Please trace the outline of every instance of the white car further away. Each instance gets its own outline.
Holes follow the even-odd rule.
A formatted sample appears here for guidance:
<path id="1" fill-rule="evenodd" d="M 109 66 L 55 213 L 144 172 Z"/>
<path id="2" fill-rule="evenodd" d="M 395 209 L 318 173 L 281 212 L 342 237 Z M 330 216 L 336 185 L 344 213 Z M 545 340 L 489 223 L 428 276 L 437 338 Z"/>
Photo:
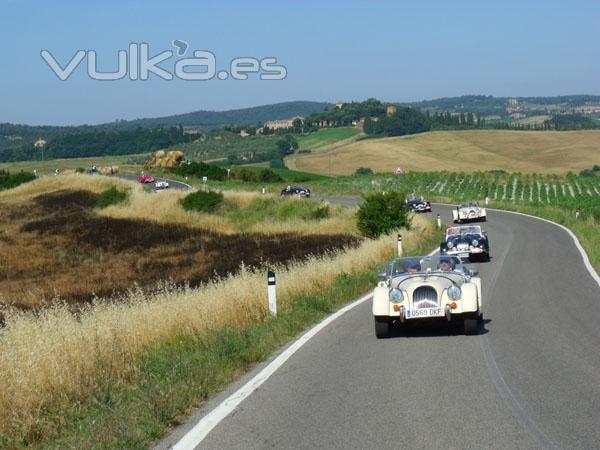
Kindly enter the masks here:
<path id="1" fill-rule="evenodd" d="M 160 190 L 169 188 L 169 184 L 167 181 L 163 180 L 159 181 L 156 181 L 155 184 L 155 189 Z"/>
<path id="2" fill-rule="evenodd" d="M 482 308 L 481 280 L 477 275 L 477 271 L 466 269 L 459 258 L 441 255 L 433 256 L 397 258 L 390 262 L 384 273 L 380 274 L 381 279 L 374 291 L 372 308 L 375 324 L 375 333 L 377 338 L 386 338 L 390 336 L 392 326 L 401 326 L 406 323 L 429 320 L 462 321 L 465 334 L 476 334 L 483 319 Z"/>
<path id="3" fill-rule="evenodd" d="M 471 221 L 486 221 L 487 217 L 486 209 L 479 206 L 476 202 L 471 202 L 467 204 L 462 204 L 458 206 L 452 211 L 454 223 L 461 223 Z"/>

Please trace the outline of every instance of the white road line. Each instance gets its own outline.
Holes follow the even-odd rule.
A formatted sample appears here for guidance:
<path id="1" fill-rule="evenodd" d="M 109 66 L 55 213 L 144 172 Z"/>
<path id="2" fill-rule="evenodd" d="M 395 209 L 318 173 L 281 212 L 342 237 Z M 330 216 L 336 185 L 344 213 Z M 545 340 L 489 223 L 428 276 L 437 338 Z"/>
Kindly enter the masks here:
<path id="1" fill-rule="evenodd" d="M 548 219 L 543 218 L 524 213 L 490 208 L 486 208 L 486 209 L 499 212 L 506 213 L 514 214 L 524 216 L 546 222 L 556 226 L 564 230 L 573 239 L 574 243 L 580 254 L 582 258 L 583 262 L 587 269 L 590 275 L 598 285 L 600 288 L 600 275 L 596 272 L 589 259 L 588 255 L 575 234 L 569 229 L 561 224 L 552 221 Z"/>
<path id="2" fill-rule="evenodd" d="M 347 312 L 368 300 L 373 296 L 370 292 L 332 314 L 316 325 L 298 339 L 249 381 L 202 418 L 187 434 L 171 447 L 174 450 L 191 450 L 197 447 L 216 426 L 232 412 L 242 401 L 248 397 L 270 377 L 274 373 L 295 353 L 320 331 Z M 427 255 L 430 256 L 438 252 L 438 248 Z"/>
<path id="3" fill-rule="evenodd" d="M 593 280 L 600 286 L 600 275 L 596 272 L 589 259 L 588 255 L 575 234 L 568 228 L 563 225 L 541 217 L 519 212 L 485 207 L 486 210 L 494 211 L 509 214 L 519 215 L 546 222 L 562 229 L 571 237 L 582 258 L 584 264 Z M 456 205 L 452 204 L 432 202 L 432 205 L 439 205 L 455 207 Z"/>
<path id="4" fill-rule="evenodd" d="M 257 374 L 249 381 L 202 418 L 181 440 L 171 447 L 174 450 L 191 450 L 198 446 L 215 427 L 234 410 L 242 401 L 248 397 L 274 373 L 295 353 L 320 331 L 347 312 L 371 298 L 371 294 L 366 294 L 326 318 L 311 329 L 293 343 L 283 352 Z M 561 228 L 571 236 L 582 257 L 584 264 L 592 277 L 600 287 L 600 277 L 591 264 L 588 256 L 573 232 L 566 227 L 550 220 L 523 213 L 490 208 L 486 209 L 503 213 L 520 215 L 547 222 Z M 452 206 L 454 205 L 437 203 L 439 205 Z M 437 249 L 428 255 L 437 254 Z"/>

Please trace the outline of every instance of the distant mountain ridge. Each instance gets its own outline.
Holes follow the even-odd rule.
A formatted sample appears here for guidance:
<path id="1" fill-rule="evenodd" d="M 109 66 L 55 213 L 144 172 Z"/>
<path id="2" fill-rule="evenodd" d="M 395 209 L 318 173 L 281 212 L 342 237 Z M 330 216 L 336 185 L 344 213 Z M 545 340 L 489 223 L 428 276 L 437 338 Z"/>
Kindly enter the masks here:
<path id="1" fill-rule="evenodd" d="M 332 107 L 332 104 L 325 102 L 301 101 L 291 101 L 253 107 L 222 111 L 210 111 L 202 110 L 170 116 L 153 118 L 146 118 L 127 121 L 119 121 L 101 125 L 107 127 L 114 127 L 118 129 L 143 127 L 148 128 L 159 126 L 173 126 L 196 127 L 204 129 L 210 129 L 228 125 L 254 124 L 271 120 L 286 119 L 296 116 L 303 116 L 322 111 L 327 107 Z"/>

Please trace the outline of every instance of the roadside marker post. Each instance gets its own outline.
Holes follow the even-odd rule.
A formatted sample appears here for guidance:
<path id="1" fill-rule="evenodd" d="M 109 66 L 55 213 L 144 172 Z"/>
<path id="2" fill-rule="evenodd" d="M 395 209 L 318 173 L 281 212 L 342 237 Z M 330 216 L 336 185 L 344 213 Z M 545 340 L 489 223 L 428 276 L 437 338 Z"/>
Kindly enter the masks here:
<path id="1" fill-rule="evenodd" d="M 401 257 L 403 253 L 402 238 L 401 234 L 398 234 L 397 237 L 397 242 L 398 256 Z"/>
<path id="2" fill-rule="evenodd" d="M 275 317 L 277 316 L 277 311 L 276 288 L 276 279 L 274 271 L 268 271 L 268 304 L 269 310 L 272 316 Z"/>
<path id="3" fill-rule="evenodd" d="M 440 229 L 441 229 L 442 226 L 440 214 L 438 212 L 437 217 L 437 228 Z"/>

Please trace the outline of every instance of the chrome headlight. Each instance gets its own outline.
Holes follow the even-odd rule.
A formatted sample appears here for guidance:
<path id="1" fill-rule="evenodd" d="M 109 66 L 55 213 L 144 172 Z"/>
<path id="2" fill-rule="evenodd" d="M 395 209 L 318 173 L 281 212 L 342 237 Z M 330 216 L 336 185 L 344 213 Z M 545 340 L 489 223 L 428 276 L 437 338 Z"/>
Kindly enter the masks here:
<path id="1" fill-rule="evenodd" d="M 451 285 L 447 290 L 448 295 L 450 299 L 454 300 L 458 300 L 460 298 L 461 294 L 461 290 L 458 286 L 454 285 Z"/>
<path id="2" fill-rule="evenodd" d="M 389 297 L 390 301 L 395 302 L 401 302 L 403 298 L 403 295 L 401 290 L 396 288 L 393 288 L 389 290 Z"/>
<path id="3" fill-rule="evenodd" d="M 450 241 L 447 243 L 447 247 L 449 248 L 452 248 L 454 245 L 452 241 Z"/>
<path id="4" fill-rule="evenodd" d="M 475 238 L 472 242 L 472 246 L 475 247 L 479 245 L 479 241 L 476 239 Z"/>

